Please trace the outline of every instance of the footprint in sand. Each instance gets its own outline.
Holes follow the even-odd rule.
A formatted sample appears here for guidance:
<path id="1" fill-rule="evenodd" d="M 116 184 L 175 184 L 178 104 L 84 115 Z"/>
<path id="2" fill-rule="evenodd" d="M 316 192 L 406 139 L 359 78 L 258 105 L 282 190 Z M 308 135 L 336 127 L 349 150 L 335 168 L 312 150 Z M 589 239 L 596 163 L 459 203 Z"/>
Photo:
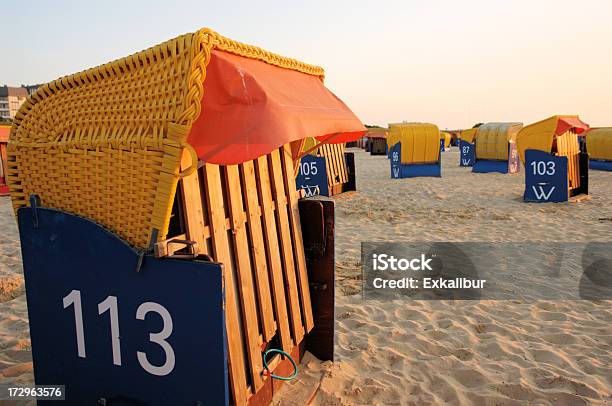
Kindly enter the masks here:
<path id="1" fill-rule="evenodd" d="M 553 344 L 564 345 L 577 344 L 581 342 L 576 336 L 568 334 L 562 333 L 554 333 L 552 334 L 545 334 L 540 337 L 545 341 Z"/>
<path id="2" fill-rule="evenodd" d="M 449 319 L 442 319 L 444 320 L 439 320 L 437 323 L 438 327 L 443 329 L 447 329 L 452 326 L 454 325 L 453 321 Z"/>
<path id="3" fill-rule="evenodd" d="M 465 348 L 461 348 L 461 349 L 456 350 L 453 355 L 462 361 L 468 361 L 474 358 L 474 352 L 470 349 Z"/>
<path id="4" fill-rule="evenodd" d="M 536 382 L 538 388 L 549 391 L 554 390 L 562 390 L 581 396 L 599 400 L 601 399 L 598 393 L 593 389 L 584 383 L 578 382 L 564 376 L 554 376 L 556 377 L 541 379 Z"/>

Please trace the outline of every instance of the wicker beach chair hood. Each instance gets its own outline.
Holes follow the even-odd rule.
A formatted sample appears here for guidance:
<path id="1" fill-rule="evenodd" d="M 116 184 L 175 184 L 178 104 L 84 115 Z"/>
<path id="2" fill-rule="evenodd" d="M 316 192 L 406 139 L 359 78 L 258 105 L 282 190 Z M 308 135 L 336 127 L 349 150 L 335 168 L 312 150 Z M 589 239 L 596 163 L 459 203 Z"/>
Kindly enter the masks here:
<path id="1" fill-rule="evenodd" d="M 387 142 L 390 149 L 399 142 L 402 144 L 401 155 L 401 163 L 406 164 L 425 163 L 438 162 L 440 155 L 440 131 L 436 125 L 427 123 L 401 123 L 399 124 L 389 124 L 389 134 L 387 138 Z"/>

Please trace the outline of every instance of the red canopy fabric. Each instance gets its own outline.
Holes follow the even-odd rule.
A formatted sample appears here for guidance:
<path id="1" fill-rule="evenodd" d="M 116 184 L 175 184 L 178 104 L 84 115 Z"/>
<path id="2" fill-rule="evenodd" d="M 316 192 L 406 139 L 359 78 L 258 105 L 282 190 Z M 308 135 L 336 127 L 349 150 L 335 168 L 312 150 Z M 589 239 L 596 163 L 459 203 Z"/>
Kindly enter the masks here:
<path id="1" fill-rule="evenodd" d="M 589 125 L 580 120 L 578 117 L 562 117 L 558 119 L 557 126 L 555 133 L 555 135 L 560 135 L 573 128 L 574 128 L 577 134 L 580 134 L 584 132 L 589 129 Z"/>
<path id="2" fill-rule="evenodd" d="M 262 156 L 287 143 L 309 137 L 316 137 L 320 141 L 339 143 L 357 140 L 366 130 L 362 123 L 344 103 L 325 87 L 318 77 L 268 64 L 258 60 L 243 57 L 213 49 L 205 80 L 201 114 L 193 124 L 188 140 L 203 162 L 218 164 L 237 164 Z"/>

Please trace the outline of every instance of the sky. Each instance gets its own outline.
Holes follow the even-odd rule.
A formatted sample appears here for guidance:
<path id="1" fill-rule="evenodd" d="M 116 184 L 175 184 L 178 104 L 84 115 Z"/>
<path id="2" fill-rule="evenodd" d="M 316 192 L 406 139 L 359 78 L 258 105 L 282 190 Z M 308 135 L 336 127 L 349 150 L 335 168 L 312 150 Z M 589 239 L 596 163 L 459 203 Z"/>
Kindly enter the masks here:
<path id="1" fill-rule="evenodd" d="M 364 123 L 383 125 L 404 120 L 430 122 L 447 129 L 467 128 L 478 122 L 507 121 L 534 122 L 554 114 L 576 114 L 593 126 L 612 126 L 612 4 L 609 0 L 557 1 L 540 0 L 390 1 L 358 1 L 311 0 L 307 1 L 195 1 L 167 0 L 90 2 L 86 1 L 24 1 L 0 0 L 1 25 L 4 36 L 0 43 L 0 84 L 16 85 L 46 82 L 125 56 L 185 33 L 207 26 L 228 37 L 324 67 L 326 72 L 326 85 L 348 105 Z"/>

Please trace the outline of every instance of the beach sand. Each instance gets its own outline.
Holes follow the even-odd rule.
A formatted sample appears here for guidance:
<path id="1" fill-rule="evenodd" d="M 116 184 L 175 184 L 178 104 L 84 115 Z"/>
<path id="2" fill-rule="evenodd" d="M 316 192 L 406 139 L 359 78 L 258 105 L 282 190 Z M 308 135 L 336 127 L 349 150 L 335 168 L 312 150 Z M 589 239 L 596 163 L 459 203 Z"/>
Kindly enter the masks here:
<path id="1" fill-rule="evenodd" d="M 524 175 L 472 174 L 469 168 L 458 168 L 458 150 L 443 153 L 443 178 L 389 179 L 389 161 L 383 156 L 372 156 L 360 150 L 351 149 L 356 155 L 358 192 L 336 196 L 336 359 L 333 364 L 308 357 L 301 366 L 300 380 L 286 385 L 275 403 L 285 405 L 304 404 L 298 393 L 306 381 L 318 387 L 311 405 L 365 405 L 378 404 L 411 405 L 443 404 L 506 405 L 522 404 L 555 405 L 612 404 L 612 301 L 412 301 L 408 300 L 364 301 L 361 295 L 360 246 L 361 241 L 415 242 L 420 241 L 556 241 L 561 242 L 612 241 L 612 173 L 590 171 L 591 201 L 571 204 L 526 204 L 522 202 Z M 0 227 L 3 237 L 0 241 L 0 383 L 33 383 L 32 367 L 17 229 L 8 198 L 0 198 Z"/>
<path id="2" fill-rule="evenodd" d="M 527 404 L 552 405 L 612 404 L 612 301 L 412 301 L 406 300 L 364 301 L 361 294 L 360 243 L 366 241 L 410 242 L 427 241 L 489 241 L 512 242 L 537 241 L 579 242 L 612 240 L 612 173 L 589 171 L 592 200 L 586 202 L 542 205 L 522 203 L 524 175 L 472 174 L 471 169 L 458 167 L 459 151 L 455 148 L 443 154 L 442 178 L 390 179 L 389 161 L 383 156 L 371 156 L 360 149 L 349 149 L 356 154 L 357 191 L 333 197 L 336 203 L 336 359 L 333 364 L 308 362 L 301 372 L 320 385 L 312 405 L 359 405 L 382 404 L 409 405 L 445 404 L 504 405 Z M 278 404 L 297 404 L 288 398 L 279 400 Z"/>

